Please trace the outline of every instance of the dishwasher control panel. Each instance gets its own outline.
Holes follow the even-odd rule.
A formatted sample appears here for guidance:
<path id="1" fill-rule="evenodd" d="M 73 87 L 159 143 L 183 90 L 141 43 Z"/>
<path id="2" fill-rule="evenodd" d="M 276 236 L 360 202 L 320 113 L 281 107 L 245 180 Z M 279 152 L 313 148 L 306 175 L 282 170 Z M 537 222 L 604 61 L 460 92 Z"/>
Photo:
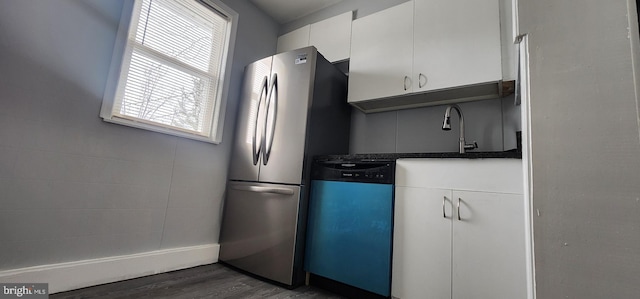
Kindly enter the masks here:
<path id="1" fill-rule="evenodd" d="M 395 161 L 347 161 L 339 160 L 337 161 L 315 161 L 312 170 L 312 180 L 346 181 L 371 183 L 394 184 Z"/>

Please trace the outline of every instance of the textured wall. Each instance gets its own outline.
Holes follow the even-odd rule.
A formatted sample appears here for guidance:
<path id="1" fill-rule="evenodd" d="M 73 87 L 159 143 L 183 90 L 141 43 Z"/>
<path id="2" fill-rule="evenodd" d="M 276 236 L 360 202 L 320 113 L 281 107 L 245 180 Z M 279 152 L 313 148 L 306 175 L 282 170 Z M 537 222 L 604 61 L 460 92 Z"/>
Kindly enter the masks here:
<path id="1" fill-rule="evenodd" d="M 98 118 L 123 1 L 107 0 L 0 0 L 0 241 L 0 270 L 142 252 L 174 247 L 217 243 L 221 209 L 243 67 L 251 61 L 275 53 L 278 26 L 246 1 L 227 1 L 240 15 L 240 20 L 222 145 L 214 145 L 103 122 Z"/>
<path id="2" fill-rule="evenodd" d="M 640 129 L 636 88 L 638 44 L 637 20 L 634 14 L 629 22 L 628 13 L 635 14 L 635 2 L 622 0 L 608 1 L 589 0 L 585 1 L 519 0 L 520 32 L 529 35 L 531 90 L 530 106 L 535 260 L 537 298 L 638 298 L 640 294 L 640 198 Z"/>

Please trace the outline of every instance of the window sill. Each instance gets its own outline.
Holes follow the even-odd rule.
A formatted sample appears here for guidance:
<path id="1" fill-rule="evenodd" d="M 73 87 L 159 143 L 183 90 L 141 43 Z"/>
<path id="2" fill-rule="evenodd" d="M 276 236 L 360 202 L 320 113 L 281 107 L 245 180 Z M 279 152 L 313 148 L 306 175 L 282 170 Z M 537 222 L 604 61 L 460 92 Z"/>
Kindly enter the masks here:
<path id="1" fill-rule="evenodd" d="M 156 126 L 149 124 L 137 122 L 130 120 L 115 117 L 111 118 L 106 117 L 102 117 L 105 122 L 136 128 L 169 135 L 179 137 L 200 141 L 215 144 L 220 144 L 222 140 L 215 140 L 209 137 L 178 131 Z"/>

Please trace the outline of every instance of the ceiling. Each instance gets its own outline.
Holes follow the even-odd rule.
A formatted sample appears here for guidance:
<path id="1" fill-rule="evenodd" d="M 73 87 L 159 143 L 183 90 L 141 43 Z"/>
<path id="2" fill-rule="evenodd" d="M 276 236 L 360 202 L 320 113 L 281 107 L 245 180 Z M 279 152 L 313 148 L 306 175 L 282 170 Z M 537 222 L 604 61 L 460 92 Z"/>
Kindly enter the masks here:
<path id="1" fill-rule="evenodd" d="M 285 24 L 322 9 L 340 2 L 344 0 L 249 0 L 263 11 L 270 16 L 280 24 Z"/>

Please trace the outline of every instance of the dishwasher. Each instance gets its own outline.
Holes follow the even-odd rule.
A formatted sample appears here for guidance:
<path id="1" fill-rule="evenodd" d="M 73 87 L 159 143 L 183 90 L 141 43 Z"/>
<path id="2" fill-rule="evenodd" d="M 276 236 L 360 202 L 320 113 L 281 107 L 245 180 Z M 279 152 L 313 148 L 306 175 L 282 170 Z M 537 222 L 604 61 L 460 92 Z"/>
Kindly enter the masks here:
<path id="1" fill-rule="evenodd" d="M 395 160 L 343 160 L 331 161 L 316 161 L 312 168 L 312 177 L 310 194 L 305 257 L 305 270 L 312 277 L 332 281 L 385 297 L 390 296 L 393 217 Z"/>

